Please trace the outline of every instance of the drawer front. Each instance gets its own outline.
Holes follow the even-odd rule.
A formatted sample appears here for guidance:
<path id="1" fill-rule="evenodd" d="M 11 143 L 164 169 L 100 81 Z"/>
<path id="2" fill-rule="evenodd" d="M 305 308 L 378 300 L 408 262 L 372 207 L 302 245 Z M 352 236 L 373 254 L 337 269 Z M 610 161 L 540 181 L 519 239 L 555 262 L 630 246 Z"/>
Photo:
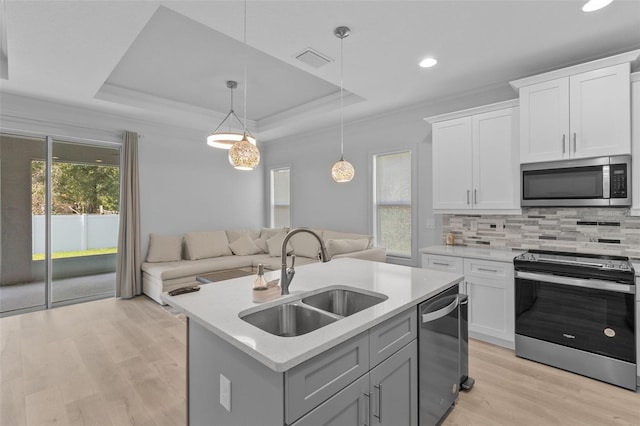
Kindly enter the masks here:
<path id="1" fill-rule="evenodd" d="M 471 275 L 479 277 L 494 278 L 504 279 L 513 276 L 513 264 L 511 263 L 493 261 L 479 260 L 466 258 L 464 261 L 464 275 Z"/>
<path id="2" fill-rule="evenodd" d="M 323 402 L 361 376 L 369 371 L 369 337 L 367 331 L 358 336 L 307 361 L 297 366 L 285 373 L 285 398 L 286 402 L 285 415 L 287 424 L 291 424 L 300 417 Z"/>
<path id="3" fill-rule="evenodd" d="M 451 272 L 464 273 L 463 258 L 451 256 L 445 256 L 429 254 L 422 254 L 422 268 L 429 269 L 434 269 L 438 270 Z"/>
<path id="4" fill-rule="evenodd" d="M 414 307 L 398 315 L 373 328 L 369 331 L 370 357 L 370 368 L 374 367 L 392 355 L 417 337 L 417 309 Z"/>

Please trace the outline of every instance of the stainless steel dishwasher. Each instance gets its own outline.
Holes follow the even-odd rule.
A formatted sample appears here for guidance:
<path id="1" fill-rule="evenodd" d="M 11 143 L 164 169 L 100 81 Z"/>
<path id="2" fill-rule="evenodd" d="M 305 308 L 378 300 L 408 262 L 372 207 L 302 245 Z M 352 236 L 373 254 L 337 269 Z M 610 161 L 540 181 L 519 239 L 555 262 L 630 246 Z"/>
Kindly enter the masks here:
<path id="1" fill-rule="evenodd" d="M 460 385 L 470 388 L 474 380 L 467 377 L 467 337 L 466 310 L 467 296 L 458 293 L 458 286 L 455 286 L 420 304 L 419 309 L 420 328 L 418 337 L 419 341 L 419 423 L 423 426 L 438 425 L 446 416 L 453 407 L 458 396 Z M 464 311 L 461 316 L 461 306 Z"/>

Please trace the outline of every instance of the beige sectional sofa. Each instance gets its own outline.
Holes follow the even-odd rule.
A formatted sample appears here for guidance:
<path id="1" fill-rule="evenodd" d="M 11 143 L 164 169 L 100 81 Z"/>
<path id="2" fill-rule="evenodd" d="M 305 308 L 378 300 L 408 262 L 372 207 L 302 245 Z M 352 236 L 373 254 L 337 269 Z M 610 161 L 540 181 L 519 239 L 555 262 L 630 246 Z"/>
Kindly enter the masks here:
<path id="1" fill-rule="evenodd" d="M 160 298 L 161 293 L 195 282 L 196 276 L 218 271 L 222 274 L 240 269 L 248 270 L 262 263 L 267 270 L 279 270 L 281 265 L 281 246 L 288 229 L 264 228 L 198 232 L 189 232 L 182 236 L 150 235 L 147 259 L 142 265 L 143 283 L 143 293 L 159 303 L 163 303 Z M 351 257 L 383 262 L 387 260 L 385 248 L 372 247 L 372 236 L 326 230 L 314 230 L 323 240 L 330 258 Z M 290 238 L 288 246 L 288 264 L 291 264 L 290 255 L 296 255 L 296 266 L 318 262 L 320 247 L 316 239 L 307 233 L 299 233 Z"/>

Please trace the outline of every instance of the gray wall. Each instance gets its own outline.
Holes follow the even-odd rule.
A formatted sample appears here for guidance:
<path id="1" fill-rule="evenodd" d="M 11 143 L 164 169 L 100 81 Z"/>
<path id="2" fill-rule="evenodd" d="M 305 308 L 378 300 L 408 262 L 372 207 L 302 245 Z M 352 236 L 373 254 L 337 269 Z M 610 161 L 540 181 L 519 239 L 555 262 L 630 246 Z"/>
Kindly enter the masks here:
<path id="1" fill-rule="evenodd" d="M 263 174 L 262 168 L 249 172 L 237 171 L 229 165 L 227 151 L 211 148 L 206 145 L 207 132 L 143 121 L 77 108 L 42 100 L 38 100 L 11 95 L 4 95 L 0 101 L 0 131 L 7 133 L 52 135 L 58 140 L 88 140 L 121 143 L 122 133 L 126 129 L 139 133 L 139 162 L 141 205 L 141 242 L 142 256 L 146 256 L 149 232 L 177 235 L 190 231 L 225 229 L 239 227 L 259 227 L 264 225 Z M 1 229 L 6 230 L 8 223 L 3 215 Z M 7 210 L 6 199 L 2 199 L 3 210 Z"/>
<path id="2" fill-rule="evenodd" d="M 337 184 L 330 177 L 330 168 L 340 157 L 340 138 L 339 127 L 312 132 L 271 142 L 266 146 L 265 177 L 265 194 L 268 194 L 269 169 L 290 165 L 292 169 L 292 226 L 303 226 L 315 228 L 324 228 L 369 234 L 373 234 L 372 211 L 372 154 L 412 149 L 415 168 L 414 173 L 414 256 L 409 262 L 397 262 L 419 266 L 418 248 L 441 243 L 441 233 L 440 218 L 434 216 L 432 209 L 431 150 L 431 127 L 423 118 L 430 116 L 514 98 L 517 94 L 507 87 L 457 98 L 436 104 L 424 105 L 347 124 L 344 131 L 345 159 L 352 163 L 356 171 L 355 178 L 349 183 Z M 436 222 L 436 229 L 427 228 L 429 220 Z M 268 198 L 265 203 L 268 207 Z"/>

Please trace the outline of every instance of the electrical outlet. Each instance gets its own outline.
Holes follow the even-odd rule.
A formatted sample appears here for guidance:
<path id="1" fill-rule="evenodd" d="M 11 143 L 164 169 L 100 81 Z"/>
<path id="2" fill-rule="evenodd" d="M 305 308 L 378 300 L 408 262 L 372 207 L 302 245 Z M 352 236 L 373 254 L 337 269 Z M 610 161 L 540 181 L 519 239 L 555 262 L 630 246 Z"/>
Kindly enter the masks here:
<path id="1" fill-rule="evenodd" d="M 478 221 L 476 220 L 471 220 L 470 225 L 470 229 L 473 231 L 477 231 L 478 229 Z"/>
<path id="2" fill-rule="evenodd" d="M 228 378 L 221 374 L 220 375 L 220 404 L 230 412 L 231 412 L 231 382 Z"/>
<path id="3" fill-rule="evenodd" d="M 435 218 L 429 218 L 425 220 L 426 228 L 427 229 L 436 229 L 436 222 Z"/>

